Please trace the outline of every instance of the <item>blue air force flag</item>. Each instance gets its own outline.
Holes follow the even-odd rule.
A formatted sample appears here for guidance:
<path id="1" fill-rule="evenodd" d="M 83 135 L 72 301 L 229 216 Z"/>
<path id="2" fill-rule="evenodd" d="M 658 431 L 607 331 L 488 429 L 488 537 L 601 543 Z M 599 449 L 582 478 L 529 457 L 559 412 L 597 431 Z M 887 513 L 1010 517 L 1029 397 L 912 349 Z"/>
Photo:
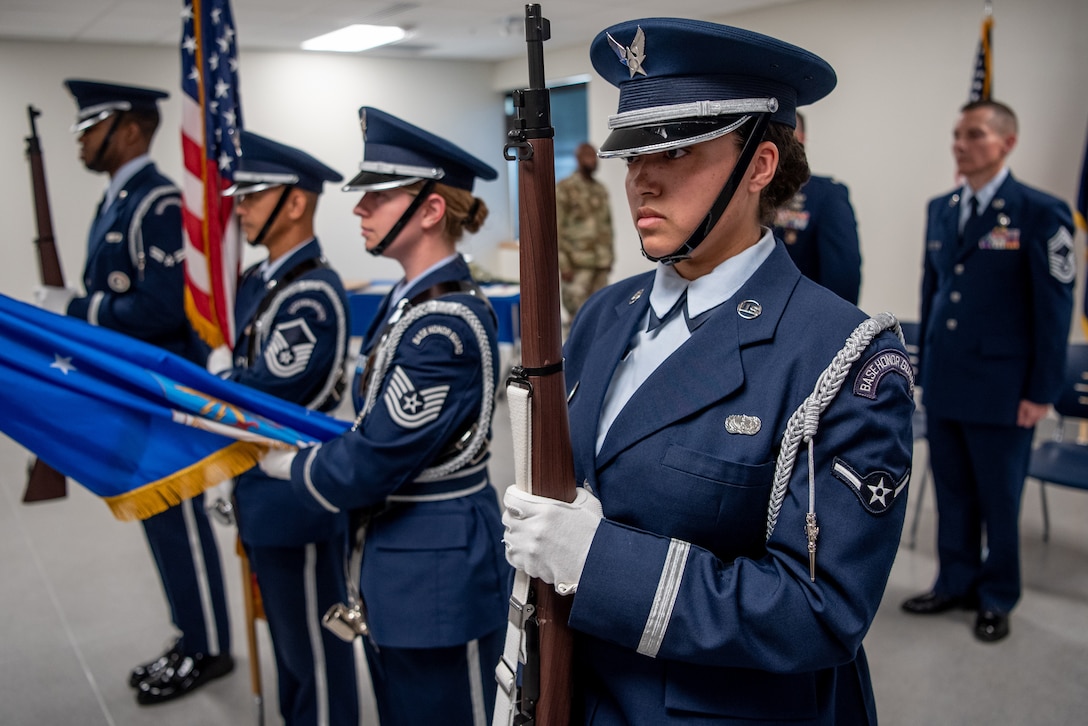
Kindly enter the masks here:
<path id="1" fill-rule="evenodd" d="M 144 519 L 252 467 L 269 447 L 304 446 L 335 438 L 351 424 L 211 375 L 202 368 L 147 343 L 75 319 L 56 315 L 0 295 L 0 430 L 50 464 L 106 500 L 118 519 Z"/>

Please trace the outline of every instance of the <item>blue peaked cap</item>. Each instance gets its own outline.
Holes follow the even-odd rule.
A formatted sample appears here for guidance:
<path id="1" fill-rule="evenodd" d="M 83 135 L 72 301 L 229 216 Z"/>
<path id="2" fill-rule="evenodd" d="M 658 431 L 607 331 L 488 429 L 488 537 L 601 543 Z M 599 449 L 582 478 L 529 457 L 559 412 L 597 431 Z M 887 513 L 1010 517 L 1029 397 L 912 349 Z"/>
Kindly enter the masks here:
<path id="1" fill-rule="evenodd" d="M 620 90 L 618 113 L 608 121 L 614 137 L 632 136 L 623 129 L 653 129 L 660 139 L 663 131 L 673 132 L 672 138 L 697 143 L 706 139 L 707 123 L 723 128 L 748 113 L 770 112 L 772 121 L 795 127 L 797 107 L 815 102 L 830 93 L 837 83 L 836 73 L 825 60 L 801 48 L 753 31 L 709 22 L 675 18 L 648 18 L 616 24 L 599 33 L 591 44 L 590 55 L 593 66 L 602 77 Z M 633 139 L 609 137 L 601 149 L 619 155 Z M 741 125 L 737 123 L 719 136 Z"/>
<path id="2" fill-rule="evenodd" d="M 343 179 L 342 175 L 303 151 L 272 140 L 249 131 L 243 130 L 240 135 L 240 153 L 238 167 L 234 175 L 235 184 L 224 192 L 224 196 L 250 193 L 281 185 L 292 185 L 304 190 L 320 194 L 326 181 L 339 182 Z"/>
<path id="3" fill-rule="evenodd" d="M 345 191 L 393 188 L 410 184 L 423 179 L 433 179 L 449 186 L 472 191 L 476 177 L 489 181 L 498 178 L 498 172 L 491 166 L 450 142 L 379 109 L 364 106 L 358 110 L 364 140 L 364 154 L 359 173 L 344 186 Z"/>
<path id="4" fill-rule="evenodd" d="M 78 108 L 77 122 L 72 131 L 81 131 L 94 125 L 116 111 L 147 111 L 156 110 L 158 101 L 169 97 L 168 93 L 162 90 L 97 81 L 78 79 L 66 79 L 64 83 L 75 100 Z"/>

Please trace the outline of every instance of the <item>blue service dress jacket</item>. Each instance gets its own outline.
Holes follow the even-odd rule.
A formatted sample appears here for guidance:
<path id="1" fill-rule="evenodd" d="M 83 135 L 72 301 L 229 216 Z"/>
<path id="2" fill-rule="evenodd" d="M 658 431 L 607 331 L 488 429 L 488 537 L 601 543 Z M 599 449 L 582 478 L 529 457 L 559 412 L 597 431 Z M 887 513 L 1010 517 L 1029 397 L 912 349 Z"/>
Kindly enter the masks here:
<path id="1" fill-rule="evenodd" d="M 88 249 L 83 281 L 87 295 L 70 301 L 67 313 L 96 325 L 116 330 L 202 364 L 207 351 L 192 332 L 181 303 L 184 298 L 183 249 L 180 192 L 173 182 L 159 172 L 150 161 L 129 179 L 111 205 L 93 221 L 88 238 Z"/>
<path id="2" fill-rule="evenodd" d="M 962 244 L 958 234 L 960 193 L 951 193 L 929 201 L 921 299 L 920 382 L 928 414 L 965 422 L 1014 426 L 1021 399 L 1050 404 L 1058 398 L 1063 384 L 1065 355 L 1072 312 L 1073 284 L 1076 264 L 1072 239 L 1073 221 L 1065 202 L 1017 181 L 1010 174 L 998 189 L 987 208 L 965 226 Z"/>
<path id="3" fill-rule="evenodd" d="M 244 273 L 235 304 L 236 340 L 233 366 L 226 378 L 289 401 L 321 411 L 333 410 L 339 403 L 350 332 L 348 300 L 338 274 L 325 264 L 314 265 L 323 258 L 319 242 L 314 238 L 296 252 L 265 282 L 255 266 Z M 257 466 L 237 477 L 234 492 L 240 536 L 248 546 L 298 546 L 342 536 L 347 527 L 347 517 L 305 507 L 287 482 L 266 476 Z M 301 274 L 293 272 L 303 265 L 311 268 Z M 257 316 L 267 295 L 270 300 Z"/>
<path id="4" fill-rule="evenodd" d="M 382 648 L 437 648 L 464 644 L 505 626 L 509 572 L 501 542 L 502 528 L 496 493 L 489 483 L 486 452 L 465 461 L 450 446 L 456 441 L 490 436 L 490 422 L 498 373 L 497 324 L 486 298 L 457 292 L 396 312 L 398 302 L 386 297 L 363 342 L 363 356 L 375 353 L 371 379 L 373 405 L 366 411 L 367 397 L 359 391 L 364 377 L 358 375 L 353 389 L 360 414 L 355 429 L 332 441 L 301 451 L 292 464 L 292 484 L 318 511 L 376 510 L 367 530 L 360 582 L 373 640 Z M 459 256 L 414 284 L 409 296 L 441 283 L 472 280 L 467 264 Z M 402 322 L 387 328 L 391 316 Z"/>
<path id="5" fill-rule="evenodd" d="M 822 415 L 814 442 L 815 509 L 818 527 L 814 583 L 811 579 L 805 525 L 809 502 L 809 457 L 802 446 L 771 538 L 766 540 L 768 504 L 777 456 L 787 422 L 864 315 L 856 308 L 801 275 L 780 243 L 735 296 L 721 305 L 638 389 L 615 420 L 596 455 L 597 424 L 609 382 L 631 336 L 646 320 L 652 272 L 620 282 L 593 296 L 574 322 L 565 351 L 572 446 L 577 480 L 597 493 L 605 515 L 596 533 L 574 598 L 569 622 L 575 633 L 575 694 L 582 710 L 576 722 L 590 724 L 875 724 L 875 709 L 862 640 L 875 616 L 899 542 L 912 454 L 913 382 L 904 349 L 892 332 L 881 333 L 848 370 L 840 391 Z"/>
<path id="6" fill-rule="evenodd" d="M 848 187 L 828 177 L 813 175 L 791 200 L 777 211 L 774 232 L 775 236 L 784 241 L 792 259 L 803 275 L 831 290 L 847 301 L 857 304 L 860 290 L 862 262 L 855 213 L 850 201 Z"/>

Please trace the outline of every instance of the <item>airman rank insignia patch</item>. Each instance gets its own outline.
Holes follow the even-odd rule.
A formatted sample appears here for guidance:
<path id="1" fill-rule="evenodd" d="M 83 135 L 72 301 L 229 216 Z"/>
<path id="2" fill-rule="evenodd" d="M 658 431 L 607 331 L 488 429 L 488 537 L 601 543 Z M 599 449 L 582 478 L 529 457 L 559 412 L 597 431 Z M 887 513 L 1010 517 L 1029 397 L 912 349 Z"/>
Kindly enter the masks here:
<path id="1" fill-rule="evenodd" d="M 875 400 L 879 386 L 883 378 L 890 373 L 895 373 L 903 377 L 907 380 L 913 395 L 914 380 L 913 369 L 907 356 L 902 352 L 896 349 L 889 349 L 877 353 L 868 359 L 862 367 L 853 384 L 853 394 Z"/>
<path id="2" fill-rule="evenodd" d="M 315 346 L 316 338 L 303 318 L 299 318 L 276 326 L 270 335 L 269 342 L 264 352 L 264 360 L 270 372 L 278 378 L 288 378 L 302 373 L 307 367 Z"/>
<path id="3" fill-rule="evenodd" d="M 833 475 L 847 485 L 855 493 L 866 510 L 873 514 L 879 515 L 887 511 L 905 488 L 909 480 L 910 470 L 898 481 L 888 472 L 876 471 L 863 477 L 841 459 L 836 456 L 833 466 Z"/>
<path id="4" fill-rule="evenodd" d="M 394 422 L 403 428 L 416 429 L 436 420 L 440 414 L 450 388 L 450 385 L 442 385 L 418 391 L 405 371 L 398 365 L 394 367 L 384 395 L 387 411 Z"/>

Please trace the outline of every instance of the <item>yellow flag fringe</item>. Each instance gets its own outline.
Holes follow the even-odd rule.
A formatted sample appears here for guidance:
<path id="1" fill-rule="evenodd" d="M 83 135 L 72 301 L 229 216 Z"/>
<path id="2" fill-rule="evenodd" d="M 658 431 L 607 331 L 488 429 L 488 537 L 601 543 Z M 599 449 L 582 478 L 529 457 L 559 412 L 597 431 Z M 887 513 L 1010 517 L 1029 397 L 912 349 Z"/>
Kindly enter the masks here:
<path id="1" fill-rule="evenodd" d="M 255 466 L 267 450 L 266 446 L 252 442 L 237 441 L 219 450 L 199 461 L 164 478 L 124 494 L 103 498 L 116 518 L 123 521 L 143 520 L 160 513 L 221 483 Z"/>

